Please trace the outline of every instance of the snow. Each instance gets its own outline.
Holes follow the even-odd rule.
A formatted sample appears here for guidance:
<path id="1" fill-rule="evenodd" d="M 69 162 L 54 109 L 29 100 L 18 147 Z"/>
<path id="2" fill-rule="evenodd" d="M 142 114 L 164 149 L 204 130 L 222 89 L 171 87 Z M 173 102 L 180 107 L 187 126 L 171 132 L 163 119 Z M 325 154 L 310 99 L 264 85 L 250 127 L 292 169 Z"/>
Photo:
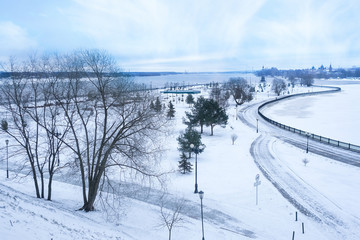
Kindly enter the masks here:
<path id="1" fill-rule="evenodd" d="M 274 147 L 276 151 L 278 159 L 283 160 L 286 165 L 298 176 L 311 185 L 325 196 L 326 196 L 338 206 L 345 211 L 355 216 L 360 216 L 360 208 L 358 208 L 358 199 L 360 195 L 360 188 L 356 187 L 360 185 L 360 169 L 348 165 L 337 161 L 321 157 L 311 154 L 307 154 L 300 150 L 294 147 L 284 145 L 279 142 L 276 142 Z M 305 158 L 310 162 L 305 166 L 301 160 Z M 289 152 L 295 153 L 290 155 Z"/>
<path id="2" fill-rule="evenodd" d="M 202 140 L 206 147 L 205 151 L 198 155 L 198 178 L 199 190 L 204 190 L 204 217 L 205 239 L 275 239 L 279 240 L 291 239 L 294 230 L 296 240 L 301 239 L 359 239 L 360 235 L 355 228 L 359 226 L 360 211 L 357 202 L 360 195 L 360 169 L 356 167 L 310 153 L 306 154 L 303 150 L 287 144 L 265 132 L 264 125 L 258 134 L 254 128 L 249 127 L 235 117 L 236 109 L 232 106 L 228 109 L 229 123 L 224 129 L 218 126 L 214 127 L 214 136 L 210 136 L 210 129 L 205 127 Z M 58 180 L 54 184 L 53 202 L 34 198 L 32 182 L 29 177 L 15 178 L 11 164 L 10 179 L 6 179 L 6 161 L 1 158 L 0 167 L 0 229 L 1 239 L 11 240 L 20 239 L 121 239 L 154 240 L 168 238 L 167 228 L 159 228 L 159 219 L 160 205 L 151 196 L 161 196 L 160 191 L 155 189 L 153 194 L 146 197 L 126 195 L 122 198 L 121 218 L 110 222 L 102 210 L 86 213 L 75 210 L 81 206 L 81 188 Z M 338 130 L 339 122 L 346 123 L 345 127 L 354 127 L 359 118 L 358 108 L 351 104 L 346 108 L 348 101 L 355 104 L 360 85 L 344 85 L 342 92 L 329 95 L 313 96 L 284 101 L 268 109 L 266 113 L 283 123 L 332 138 L 349 139 L 355 143 L 358 129 L 349 131 L 345 128 Z M 167 177 L 167 189 L 170 199 L 186 199 L 186 210 L 182 215 L 184 221 L 179 228 L 173 228 L 172 239 L 201 239 L 200 198 L 194 191 L 194 172 L 184 175 L 176 171 L 179 158 L 176 138 L 185 128 L 182 119 L 184 112 L 191 110 L 185 102 L 177 102 L 175 106 L 176 116 L 172 123 L 172 131 L 164 143 L 167 151 L 162 160 L 162 170 L 170 172 Z M 249 150 L 252 144 L 260 136 L 269 139 L 269 151 L 287 174 L 296 179 L 314 192 L 313 196 L 319 197 L 313 200 L 323 203 L 323 208 L 332 210 L 347 224 L 348 228 L 333 228 L 301 213 L 286 199 L 262 173 L 257 166 Z M 260 174 L 259 203 L 255 204 L 256 194 L 254 183 L 256 174 Z M 258 93 L 255 102 L 270 98 L 266 89 L 264 93 Z M 230 138 L 233 133 L 239 135 L 233 146 Z M 306 157 L 309 162 L 305 167 L 302 161 Z M 305 235 L 301 231 L 302 222 L 305 226 Z M 295 211 L 298 211 L 298 221 L 295 221 Z M 296 114 L 298 109 L 303 115 Z M 4 156 L 5 148 L 1 150 Z"/>
<path id="3" fill-rule="evenodd" d="M 360 108 L 356 107 L 359 100 L 360 84 L 355 82 L 354 84 L 336 85 L 343 90 L 339 93 L 321 95 L 309 96 L 298 98 L 289 99 L 272 106 L 264 111 L 265 115 L 278 122 L 309 132 L 326 137 L 357 145 L 360 145 L 360 129 L 358 125 L 360 121 Z"/>

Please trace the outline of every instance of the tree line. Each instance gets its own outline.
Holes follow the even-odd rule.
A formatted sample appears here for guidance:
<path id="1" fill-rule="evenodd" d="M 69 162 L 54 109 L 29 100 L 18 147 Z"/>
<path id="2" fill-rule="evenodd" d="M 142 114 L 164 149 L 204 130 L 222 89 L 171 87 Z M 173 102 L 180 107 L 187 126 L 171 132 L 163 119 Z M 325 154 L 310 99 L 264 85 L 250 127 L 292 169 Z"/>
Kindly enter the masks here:
<path id="1" fill-rule="evenodd" d="M 360 78 L 360 67 L 346 68 L 338 68 L 334 69 L 331 65 L 327 68 L 322 65 L 318 68 L 313 67 L 309 69 L 298 69 L 280 70 L 274 67 L 270 68 L 263 68 L 260 70 L 255 72 L 256 75 L 260 77 L 264 76 L 264 77 L 268 76 L 275 77 L 281 77 L 289 79 L 292 78 L 296 78 L 301 79 L 305 77 L 317 78 L 329 79 L 330 78 L 347 78 L 351 77 Z"/>

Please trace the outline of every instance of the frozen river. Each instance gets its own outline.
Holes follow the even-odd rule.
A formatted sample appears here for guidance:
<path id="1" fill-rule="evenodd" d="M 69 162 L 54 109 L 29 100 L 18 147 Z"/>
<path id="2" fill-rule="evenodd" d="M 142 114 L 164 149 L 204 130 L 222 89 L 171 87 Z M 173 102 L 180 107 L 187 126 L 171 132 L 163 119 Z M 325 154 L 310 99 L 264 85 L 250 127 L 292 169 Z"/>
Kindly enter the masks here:
<path id="1" fill-rule="evenodd" d="M 265 115 L 278 122 L 313 133 L 345 142 L 360 145 L 360 109 L 359 105 L 360 97 L 360 82 L 354 82 L 351 84 L 342 85 L 334 84 L 336 82 L 323 82 L 324 85 L 332 85 L 341 87 L 342 91 L 337 93 L 322 95 L 301 97 L 282 101 L 268 108 L 264 111 Z"/>

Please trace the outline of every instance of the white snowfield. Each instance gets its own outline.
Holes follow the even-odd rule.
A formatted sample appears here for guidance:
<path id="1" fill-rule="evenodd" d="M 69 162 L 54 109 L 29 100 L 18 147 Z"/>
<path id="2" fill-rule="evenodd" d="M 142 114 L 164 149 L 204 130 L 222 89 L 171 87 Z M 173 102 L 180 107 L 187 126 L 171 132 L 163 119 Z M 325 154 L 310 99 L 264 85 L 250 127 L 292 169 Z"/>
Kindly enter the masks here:
<path id="1" fill-rule="evenodd" d="M 257 106 L 262 102 L 275 97 L 267 94 L 267 89 L 262 93 L 258 93 L 255 100 L 238 109 L 238 118 L 233 104 L 228 108 L 229 123 L 225 128 L 215 127 L 214 136 L 210 136 L 210 129 L 205 128 L 202 140 L 206 147 L 205 151 L 198 155 L 198 178 L 199 190 L 204 190 L 204 227 L 205 239 L 231 239 L 290 240 L 294 234 L 296 240 L 301 239 L 334 240 L 343 239 L 355 240 L 360 239 L 360 210 L 358 202 L 360 195 L 360 168 L 337 160 L 350 156 L 355 161 L 360 161 L 360 154 L 334 148 L 309 141 L 309 153 L 305 152 L 306 138 L 287 132 L 267 123 L 257 115 Z M 26 177 L 16 177 L 11 164 L 10 179 L 6 179 L 6 162 L 3 156 L 0 163 L 0 238 L 8 240 L 23 239 L 54 239 L 122 239 L 151 240 L 168 239 L 168 232 L 166 228 L 161 228 L 159 198 L 163 194 L 161 189 L 151 189 L 144 186 L 132 186 L 136 191 L 127 193 L 123 196 L 119 219 L 108 219 L 97 202 L 97 211 L 86 213 L 77 210 L 81 205 L 81 192 L 78 186 L 69 184 L 58 176 L 53 188 L 53 201 L 38 200 L 34 197 L 31 179 Z M 325 129 L 316 133 L 339 140 L 356 139 L 358 128 L 347 132 L 346 126 L 354 126 L 358 123 L 360 114 L 353 115 L 353 111 L 358 111 L 355 100 L 360 89 L 360 84 L 341 86 L 345 91 L 330 96 L 322 95 L 310 97 L 307 103 L 296 101 L 306 101 L 307 97 L 290 100 L 292 104 L 285 102 L 268 109 L 270 115 L 278 121 L 310 132 Z M 185 102 L 177 102 L 175 106 L 176 116 L 172 121 L 173 131 L 164 142 L 167 153 L 162 160 L 161 171 L 170 171 L 167 177 L 167 195 L 168 201 L 165 206 L 170 212 L 178 199 L 184 199 L 185 203 L 182 214 L 184 220 L 180 227 L 175 227 L 172 232 L 172 239 L 201 239 L 202 235 L 199 195 L 194 193 L 194 172 L 184 175 L 177 172 L 177 165 L 180 158 L 176 139 L 185 128 L 182 119 L 184 112 L 191 110 Z M 301 106 L 301 112 L 306 112 L 307 123 L 296 125 L 299 118 L 295 106 Z M 258 187 L 259 201 L 256 206 L 255 176 L 259 173 L 261 183 Z M 331 111 L 322 104 L 317 107 L 324 97 L 327 104 L 337 110 L 336 114 L 331 115 Z M 340 127 L 339 122 L 353 122 L 347 125 L 337 132 L 333 123 Z M 5 152 L 5 136 L 1 136 L 2 147 L 2 157 Z M 231 134 L 236 134 L 238 138 L 233 146 L 231 142 Z M 348 103 L 343 99 L 347 94 L 352 96 Z M 326 111 L 328 121 L 320 120 Z M 257 120 L 258 119 L 259 133 L 256 132 Z M 286 111 L 286 107 L 292 107 L 292 111 Z M 202 89 L 202 94 L 206 96 L 207 92 Z M 344 104 L 353 106 L 345 109 Z M 302 160 L 308 159 L 306 166 Z M 298 221 L 294 220 L 297 212 Z M 331 84 L 339 84 L 333 80 Z"/>

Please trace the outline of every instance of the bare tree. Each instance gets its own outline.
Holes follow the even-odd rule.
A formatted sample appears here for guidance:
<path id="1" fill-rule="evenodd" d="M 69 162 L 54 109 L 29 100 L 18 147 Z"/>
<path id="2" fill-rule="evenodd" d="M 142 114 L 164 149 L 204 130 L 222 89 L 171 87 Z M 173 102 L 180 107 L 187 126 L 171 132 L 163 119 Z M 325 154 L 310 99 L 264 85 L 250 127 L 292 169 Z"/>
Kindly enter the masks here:
<path id="1" fill-rule="evenodd" d="M 286 90 L 287 88 L 285 81 L 283 79 L 275 78 L 274 77 L 272 84 L 272 90 L 279 96 L 282 92 Z"/>
<path id="2" fill-rule="evenodd" d="M 10 58 L 9 65 L 10 79 L 1 86 L 3 107 L 10 113 L 10 119 L 2 121 L 7 124 L 2 124 L 2 130 L 7 134 L 14 139 L 16 143 L 20 146 L 20 150 L 25 152 L 28 159 L 27 161 L 30 165 L 30 171 L 32 175 L 35 188 L 36 196 L 37 198 L 44 197 L 43 186 L 43 181 L 41 181 L 42 185 L 42 190 L 40 191 L 38 180 L 38 170 L 42 171 L 44 165 L 40 163 L 38 151 L 39 149 L 39 125 L 31 126 L 30 121 L 29 123 L 30 118 L 27 113 L 27 108 L 29 107 L 29 103 L 37 101 L 31 93 L 32 88 L 26 79 L 28 75 L 24 74 L 29 71 L 14 58 Z"/>
<path id="3" fill-rule="evenodd" d="M 60 166 L 59 161 L 59 157 L 61 142 L 55 139 L 65 135 L 66 131 L 64 127 L 62 136 L 57 129 L 60 122 L 58 118 L 60 108 L 54 105 L 49 93 L 54 86 L 51 84 L 53 80 L 49 79 L 50 76 L 55 76 L 54 72 L 49 63 L 49 58 L 45 54 L 41 59 L 35 55 L 30 55 L 26 62 L 19 64 L 21 67 L 17 69 L 12 68 L 11 74 L 12 76 L 11 80 L 6 83 L 2 86 L 2 90 L 4 99 L 3 105 L 11 115 L 10 128 L 4 126 L 2 130 L 15 139 L 18 144 L 25 152 L 29 160 L 37 197 L 45 198 L 45 175 L 48 174 L 48 185 L 47 183 L 48 194 L 47 199 L 51 201 L 52 181 L 55 172 Z M 14 66 L 15 62 L 12 60 L 9 66 Z M 38 181 L 38 177 L 40 181 L 40 187 Z"/>
<path id="4" fill-rule="evenodd" d="M 67 156 L 72 153 L 72 158 L 80 173 L 82 186 L 83 202 L 82 210 L 89 211 L 93 210 L 96 197 L 105 180 L 111 180 L 111 171 L 104 171 L 115 167 L 131 170 L 126 174 L 136 180 L 158 178 L 162 175 L 155 169 L 156 158 L 155 154 L 160 151 L 160 144 L 156 139 L 166 121 L 164 117 L 152 110 L 149 103 L 155 98 L 132 82 L 132 78 L 122 73 L 116 66 L 114 58 L 105 52 L 98 50 L 83 50 L 67 55 L 57 55 L 45 56 L 40 59 L 34 56 L 30 57 L 29 61 L 18 67 L 15 60 L 10 61 L 11 79 L 1 86 L 3 106 L 11 113 L 11 119 L 2 121 L 2 130 L 14 138 L 17 143 L 26 153 L 33 177 L 36 191 L 36 196 L 44 198 L 44 177 L 46 166 L 49 174 L 48 199 L 51 200 L 51 185 L 54 173 L 61 166 L 59 157 L 61 148 L 67 149 Z M 39 187 L 38 176 L 40 178 L 41 190 Z M 66 160 L 62 165 L 66 165 L 70 160 Z"/>
<path id="5" fill-rule="evenodd" d="M 99 190 L 101 181 L 106 175 L 105 169 L 115 167 L 130 169 L 132 173 L 145 177 L 159 177 L 159 173 L 152 168 L 154 159 L 150 156 L 159 146 L 155 139 L 164 122 L 164 118 L 150 108 L 150 102 L 154 98 L 147 92 L 138 90 L 130 77 L 122 73 L 116 66 L 114 58 L 106 52 L 98 50 L 82 50 L 67 56 L 63 59 L 64 72 L 68 73 L 68 80 L 63 82 L 63 89 L 52 93 L 64 113 L 64 121 L 71 127 L 67 138 L 63 140 L 64 145 L 71 150 L 78 164 L 81 175 L 83 199 L 83 205 L 80 209 L 91 212 L 94 208 L 94 203 Z"/>
<path id="6" fill-rule="evenodd" d="M 314 81 L 314 76 L 310 73 L 303 73 L 300 78 L 300 84 L 302 85 L 306 85 L 308 87 L 313 85 Z"/>
<path id="7" fill-rule="evenodd" d="M 292 88 L 294 88 L 297 81 L 298 81 L 297 77 L 296 79 L 294 75 L 290 75 L 289 78 L 288 77 L 290 84 L 291 82 Z"/>
<path id="8" fill-rule="evenodd" d="M 230 94 L 228 90 L 224 87 L 222 85 L 221 87 L 219 83 L 215 83 L 211 89 L 210 96 L 210 98 L 218 102 L 219 106 L 223 108 L 227 108 L 229 104 L 228 103 L 228 99 L 230 98 Z"/>
<path id="9" fill-rule="evenodd" d="M 250 87 L 245 79 L 240 77 L 236 77 L 238 78 L 230 78 L 228 82 L 226 83 L 227 89 L 228 89 L 230 94 L 233 98 L 236 103 L 237 106 L 250 101 L 253 99 L 253 96 L 250 90 Z"/>
<path id="10" fill-rule="evenodd" d="M 69 125 L 65 123 L 63 125 L 61 112 L 62 110 L 58 104 L 54 101 L 52 93 L 60 88 L 61 82 L 61 78 L 59 74 L 60 66 L 59 57 L 56 53 L 51 55 L 44 55 L 40 58 L 35 66 L 37 66 L 37 72 L 41 72 L 41 78 L 37 81 L 40 86 L 41 105 L 31 109 L 31 107 L 28 112 L 32 119 L 44 129 L 45 133 L 43 137 L 45 140 L 46 144 L 42 144 L 46 147 L 43 152 L 43 157 L 47 166 L 48 180 L 48 192 L 47 199 L 51 201 L 52 193 L 52 183 L 55 172 L 68 165 L 67 161 L 60 165 L 60 154 L 63 142 L 69 130 Z"/>
<path id="11" fill-rule="evenodd" d="M 180 227 L 184 220 L 181 215 L 184 205 L 184 201 L 183 199 L 172 202 L 165 200 L 164 197 L 161 199 L 160 216 L 160 221 L 162 222 L 159 227 L 166 227 L 168 230 L 168 234 L 169 240 L 171 240 L 172 232 L 173 228 L 176 227 Z"/>
<path id="12" fill-rule="evenodd" d="M 309 160 L 305 158 L 301 161 L 305 164 L 303 165 L 306 166 L 309 162 Z"/>

